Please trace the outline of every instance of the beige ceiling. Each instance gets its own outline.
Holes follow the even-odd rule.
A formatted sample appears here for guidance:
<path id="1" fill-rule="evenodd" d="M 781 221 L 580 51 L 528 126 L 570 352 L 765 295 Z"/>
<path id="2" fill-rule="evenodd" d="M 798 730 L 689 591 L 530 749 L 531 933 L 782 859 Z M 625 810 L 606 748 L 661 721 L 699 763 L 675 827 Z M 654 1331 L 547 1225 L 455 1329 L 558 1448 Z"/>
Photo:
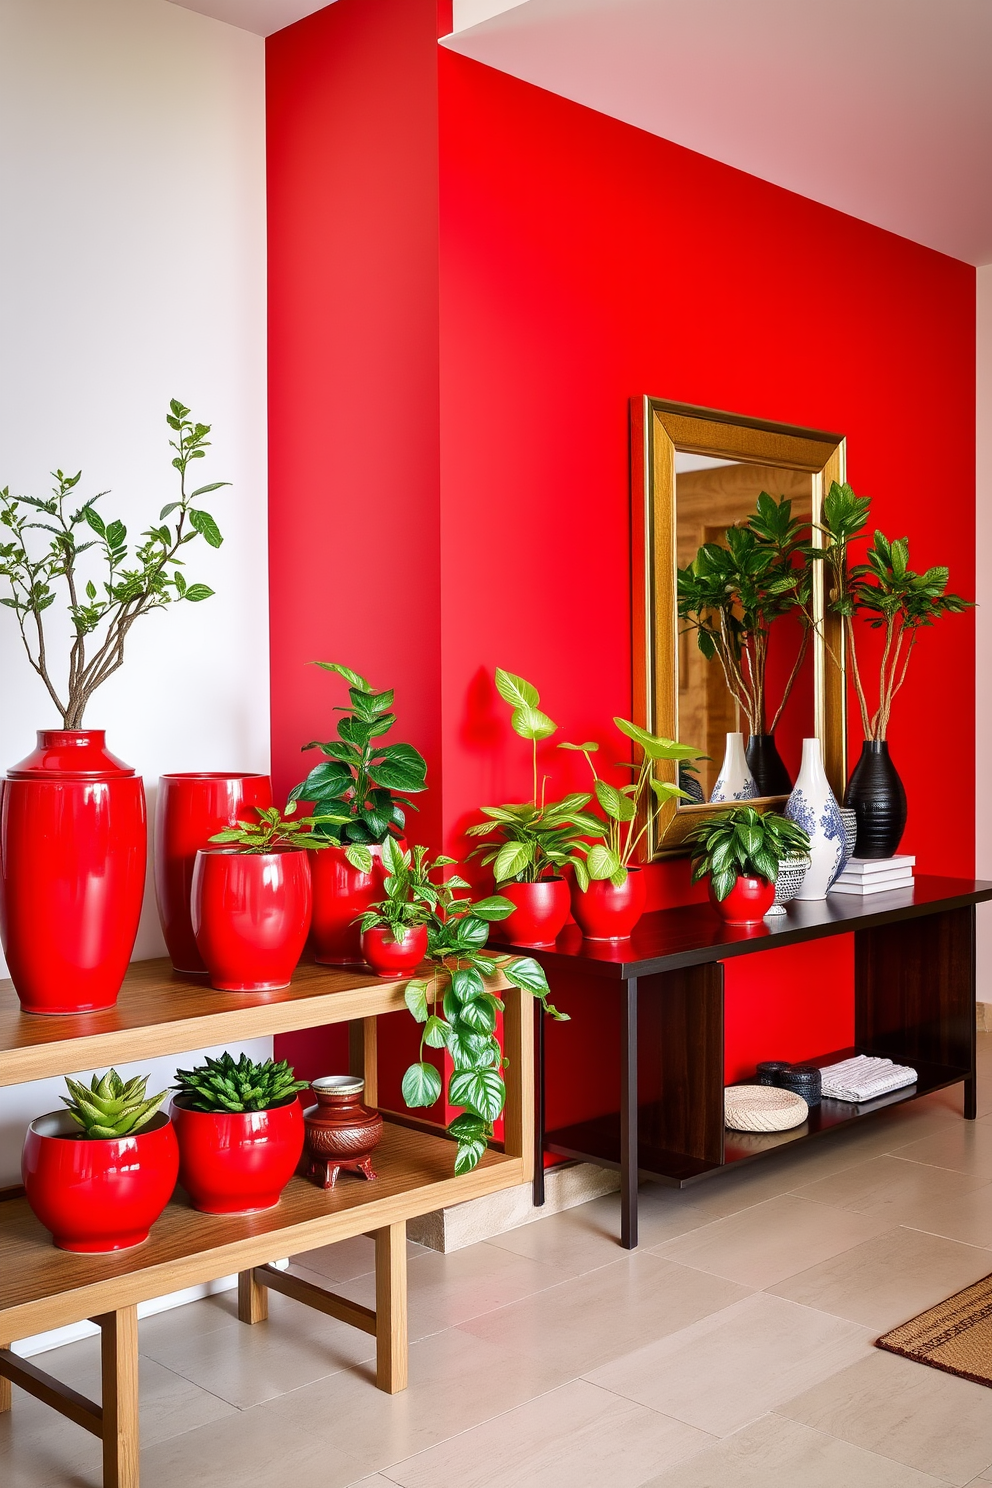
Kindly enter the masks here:
<path id="1" fill-rule="evenodd" d="M 170 0 L 170 2 L 263 36 L 268 35 L 324 7 L 334 0 Z"/>

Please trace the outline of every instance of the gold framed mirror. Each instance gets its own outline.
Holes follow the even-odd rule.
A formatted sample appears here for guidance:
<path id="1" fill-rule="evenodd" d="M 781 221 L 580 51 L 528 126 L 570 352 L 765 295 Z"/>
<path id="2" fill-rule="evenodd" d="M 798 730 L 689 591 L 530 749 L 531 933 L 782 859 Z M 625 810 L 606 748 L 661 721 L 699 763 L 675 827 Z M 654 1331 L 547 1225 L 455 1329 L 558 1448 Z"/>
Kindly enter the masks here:
<path id="1" fill-rule="evenodd" d="M 780 808 L 798 771 L 802 737 L 821 739 L 827 777 L 839 799 L 846 779 L 845 675 L 828 657 L 826 643 L 843 662 L 843 636 L 837 618 L 825 612 L 822 564 L 805 565 L 778 547 L 779 573 L 807 573 L 805 597 L 786 602 L 750 643 L 724 644 L 728 624 L 738 638 L 746 632 L 739 604 L 724 610 L 718 625 L 711 610 L 692 609 L 694 576 L 708 565 L 715 573 L 741 538 L 750 544 L 763 512 L 771 523 L 786 523 L 794 537 L 820 546 L 819 513 L 831 482 L 845 480 L 845 441 L 842 435 L 779 424 L 645 396 L 631 400 L 632 590 L 634 720 L 652 733 L 698 747 L 702 757 L 693 769 L 659 763 L 693 798 L 668 808 L 648 834 L 648 858 L 682 850 L 686 835 L 700 819 L 727 805 L 725 759 L 738 758 L 745 739 L 754 773 L 745 798 L 759 809 Z M 768 736 L 771 754 L 786 770 L 765 763 Z M 757 778 L 769 785 L 764 792 L 753 783 Z"/>

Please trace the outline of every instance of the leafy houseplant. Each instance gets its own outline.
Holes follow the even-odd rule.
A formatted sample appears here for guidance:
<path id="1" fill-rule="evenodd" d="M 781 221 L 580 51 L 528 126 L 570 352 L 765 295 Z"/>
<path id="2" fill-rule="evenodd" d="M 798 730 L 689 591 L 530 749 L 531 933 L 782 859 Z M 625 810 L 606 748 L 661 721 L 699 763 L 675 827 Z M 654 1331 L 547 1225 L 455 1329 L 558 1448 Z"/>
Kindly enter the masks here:
<path id="1" fill-rule="evenodd" d="M 692 882 L 709 875 L 711 900 L 731 924 L 749 924 L 759 922 L 772 904 L 780 861 L 809 853 L 809 837 L 803 828 L 787 817 L 770 812 L 762 814 L 749 806 L 720 813 L 702 822 L 688 836 L 693 863 Z"/>
<path id="2" fill-rule="evenodd" d="M 68 1077 L 65 1082 L 70 1094 L 62 1099 L 82 1138 L 94 1140 L 114 1139 L 140 1133 L 158 1110 L 166 1094 L 165 1090 L 154 1097 L 146 1097 L 147 1077 L 134 1077 L 126 1082 L 112 1069 L 101 1077 L 94 1075 L 89 1087 Z"/>
<path id="3" fill-rule="evenodd" d="M 226 1050 L 219 1058 L 207 1057 L 204 1063 L 189 1070 L 176 1069 L 176 1091 L 187 1098 L 188 1109 L 195 1111 L 245 1113 L 272 1109 L 307 1087 L 307 1082 L 296 1080 L 288 1062 L 269 1059 L 256 1063 L 243 1053 L 236 1062 Z"/>
<path id="4" fill-rule="evenodd" d="M 321 819 L 312 815 L 294 819 L 297 804 L 291 800 L 283 813 L 276 807 L 254 807 L 258 822 L 239 821 L 236 826 L 226 828 L 210 837 L 209 842 L 228 845 L 244 855 L 265 854 L 286 849 L 319 849 L 329 845 L 322 837 L 317 836 L 313 829 Z"/>
<path id="5" fill-rule="evenodd" d="M 440 890 L 429 878 L 432 872 L 455 864 L 454 859 L 442 855 L 430 862 L 422 845 L 406 851 L 391 837 L 382 844 L 385 898 L 371 904 L 358 920 L 365 957 L 377 974 L 395 976 L 413 970 L 425 956 L 428 938 L 428 922 L 440 902 Z"/>
<path id="6" fill-rule="evenodd" d="M 404 993 L 407 1006 L 415 1020 L 423 1026 L 419 1060 L 408 1068 L 401 1083 L 405 1102 L 410 1108 L 429 1107 L 440 1098 L 443 1086 L 441 1073 L 424 1058 L 424 1046 L 448 1052 L 454 1066 L 448 1082 L 447 1102 L 462 1109 L 447 1128 L 457 1142 L 455 1172 L 467 1172 L 479 1163 L 505 1102 L 504 1061 L 496 1033 L 497 1015 L 505 1004 L 488 985 L 501 974 L 508 983 L 537 997 L 545 1011 L 560 1021 L 568 1018 L 547 1002 L 548 987 L 544 971 L 532 958 L 488 955 L 484 952 L 491 922 L 505 920 L 512 908 L 510 901 L 497 895 L 473 902 L 455 893 L 470 886 L 457 874 L 436 887 L 439 900 L 428 921 L 428 955 L 435 965 L 431 978 L 410 980 Z"/>

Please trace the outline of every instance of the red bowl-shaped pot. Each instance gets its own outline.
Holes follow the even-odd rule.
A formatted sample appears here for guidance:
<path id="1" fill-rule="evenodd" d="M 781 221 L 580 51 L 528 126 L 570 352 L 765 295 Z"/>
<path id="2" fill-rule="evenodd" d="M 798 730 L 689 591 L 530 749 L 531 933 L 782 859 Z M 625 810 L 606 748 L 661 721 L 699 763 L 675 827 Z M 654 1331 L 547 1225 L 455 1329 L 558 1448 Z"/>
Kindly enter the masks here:
<path id="1" fill-rule="evenodd" d="M 775 900 L 775 885 L 763 878 L 739 876 L 728 897 L 721 901 L 716 898 L 710 880 L 709 895 L 711 904 L 728 924 L 738 926 L 747 926 L 759 924 Z"/>
<path id="2" fill-rule="evenodd" d="M 51 1231 L 55 1245 L 65 1251 L 99 1253 L 128 1249 L 147 1239 L 151 1226 L 159 1217 L 172 1195 L 179 1169 L 179 1151 L 175 1132 L 166 1112 L 158 1113 L 142 1133 L 117 1139 L 86 1139 L 73 1134 L 79 1131 L 66 1110 L 41 1116 L 29 1125 L 22 1153 L 22 1178 L 30 1207 L 44 1226 Z"/>
<path id="3" fill-rule="evenodd" d="M 310 852 L 313 890 L 312 942 L 316 961 L 321 964 L 363 966 L 365 959 L 362 952 L 361 933 L 356 921 L 373 902 L 384 897 L 385 871 L 382 862 L 382 845 L 374 844 L 368 847 L 373 860 L 371 873 L 365 874 L 347 862 L 344 849 L 334 846 Z"/>
<path id="4" fill-rule="evenodd" d="M 383 927 L 374 927 L 361 935 L 361 947 L 366 961 L 376 974 L 383 977 L 395 977 L 408 975 L 414 971 L 426 955 L 428 935 L 426 924 L 404 927 L 399 933 L 399 939 L 391 939 L 392 932 Z"/>
<path id="5" fill-rule="evenodd" d="M 498 938 L 518 944 L 541 946 L 553 944 L 568 919 L 571 907 L 571 898 L 567 881 L 562 878 L 547 878 L 534 883 L 508 883 L 497 885 L 496 892 L 514 903 L 514 911 L 498 925 Z"/>
<path id="6" fill-rule="evenodd" d="M 590 939 L 611 940 L 627 938 L 644 912 L 647 888 L 645 875 L 641 869 L 629 869 L 624 884 L 617 888 L 608 880 L 592 881 L 585 892 L 575 884 L 572 897 L 572 911 L 585 937 Z"/>
<path id="7" fill-rule="evenodd" d="M 229 850 L 199 850 L 194 868 L 192 894 L 192 921 L 198 948 L 214 988 L 232 991 L 268 991 L 288 986 L 306 942 L 311 914 L 310 854 L 302 849 L 289 848 L 256 855 Z"/>
<path id="8" fill-rule="evenodd" d="M 302 1108 L 295 1095 L 278 1106 L 264 1111 L 240 1113 L 207 1113 L 188 1109 L 188 1097 L 178 1096 L 172 1101 L 172 1115 L 179 1144 L 179 1180 L 197 1210 L 212 1214 L 244 1214 L 274 1208 L 301 1158 L 305 1133 Z"/>

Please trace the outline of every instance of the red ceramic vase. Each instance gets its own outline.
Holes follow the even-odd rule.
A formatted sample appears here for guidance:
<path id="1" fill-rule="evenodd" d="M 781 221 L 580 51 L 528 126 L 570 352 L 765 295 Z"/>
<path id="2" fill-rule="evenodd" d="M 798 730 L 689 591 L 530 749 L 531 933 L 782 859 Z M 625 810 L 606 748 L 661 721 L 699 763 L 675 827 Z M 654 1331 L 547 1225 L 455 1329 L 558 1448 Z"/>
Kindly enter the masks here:
<path id="1" fill-rule="evenodd" d="M 302 1108 L 296 1094 L 269 1110 L 241 1113 L 207 1113 L 189 1109 L 189 1096 L 176 1096 L 172 1102 L 172 1117 L 176 1130 L 180 1155 L 179 1180 L 197 1210 L 209 1214 L 247 1214 L 275 1207 L 301 1159 L 305 1134 Z"/>
<path id="2" fill-rule="evenodd" d="M 201 975 L 206 969 L 197 948 L 191 920 L 191 895 L 193 870 L 197 851 L 208 846 L 210 837 L 241 819 L 255 821 L 254 807 L 266 808 L 272 805 L 270 778 L 266 775 L 225 772 L 167 774 L 160 778 L 155 817 L 154 866 L 156 896 L 165 942 L 176 971 Z"/>
<path id="3" fill-rule="evenodd" d="M 568 884 L 564 878 L 547 878 L 534 883 L 504 883 L 496 886 L 496 893 L 512 901 L 515 907 L 513 912 L 497 926 L 498 939 L 518 944 L 544 946 L 553 944 L 566 923 L 571 909 L 571 899 Z"/>
<path id="4" fill-rule="evenodd" d="M 192 923 L 198 949 L 209 974 L 211 985 L 220 990 L 249 992 L 274 990 L 288 986 L 306 942 L 311 914 L 310 855 L 303 849 L 289 848 L 254 854 L 225 849 L 198 850 L 195 862 L 192 889 Z"/>
<path id="5" fill-rule="evenodd" d="M 61 1250 L 86 1253 L 100 1253 L 127 1249 L 144 1241 L 172 1195 L 179 1169 L 179 1149 L 173 1127 L 167 1114 L 159 1112 L 141 1133 L 117 1139 L 90 1139 L 78 1136 L 78 1128 L 66 1110 L 39 1117 L 28 1128 L 22 1154 L 22 1177 L 30 1207 Z"/>
<path id="6" fill-rule="evenodd" d="M 775 885 L 763 878 L 739 876 L 726 899 L 720 901 L 715 897 L 710 879 L 709 892 L 710 902 L 720 915 L 728 924 L 736 926 L 750 926 L 760 924 L 775 898 Z"/>
<path id="7" fill-rule="evenodd" d="M 629 869 L 624 884 L 617 888 L 608 880 L 592 881 L 585 892 L 575 885 L 572 900 L 572 912 L 587 939 L 614 940 L 627 938 L 644 912 L 647 888 L 645 875 L 641 869 Z"/>
<path id="8" fill-rule="evenodd" d="M 356 919 L 375 901 L 384 897 L 385 871 L 382 862 L 382 845 L 372 844 L 368 849 L 372 856 L 372 871 L 367 874 L 352 867 L 345 858 L 345 849 L 334 846 L 310 852 L 313 884 L 313 907 L 312 936 L 315 959 L 319 964 L 364 966 L 360 932 Z"/>
<path id="9" fill-rule="evenodd" d="M 426 925 L 406 926 L 399 933 L 400 939 L 391 939 L 392 932 L 383 927 L 374 927 L 361 935 L 361 947 L 366 961 L 376 974 L 383 977 L 399 977 L 411 974 L 419 965 L 426 955 L 428 934 Z"/>
<path id="10" fill-rule="evenodd" d="M 39 730 L 36 750 L 7 773 L 0 806 L 0 938 L 22 1009 L 35 1013 L 79 1013 L 111 1007 L 116 1002 L 137 934 L 145 878 L 146 827 L 144 786 L 133 770 L 107 751 L 102 730 Z"/>

